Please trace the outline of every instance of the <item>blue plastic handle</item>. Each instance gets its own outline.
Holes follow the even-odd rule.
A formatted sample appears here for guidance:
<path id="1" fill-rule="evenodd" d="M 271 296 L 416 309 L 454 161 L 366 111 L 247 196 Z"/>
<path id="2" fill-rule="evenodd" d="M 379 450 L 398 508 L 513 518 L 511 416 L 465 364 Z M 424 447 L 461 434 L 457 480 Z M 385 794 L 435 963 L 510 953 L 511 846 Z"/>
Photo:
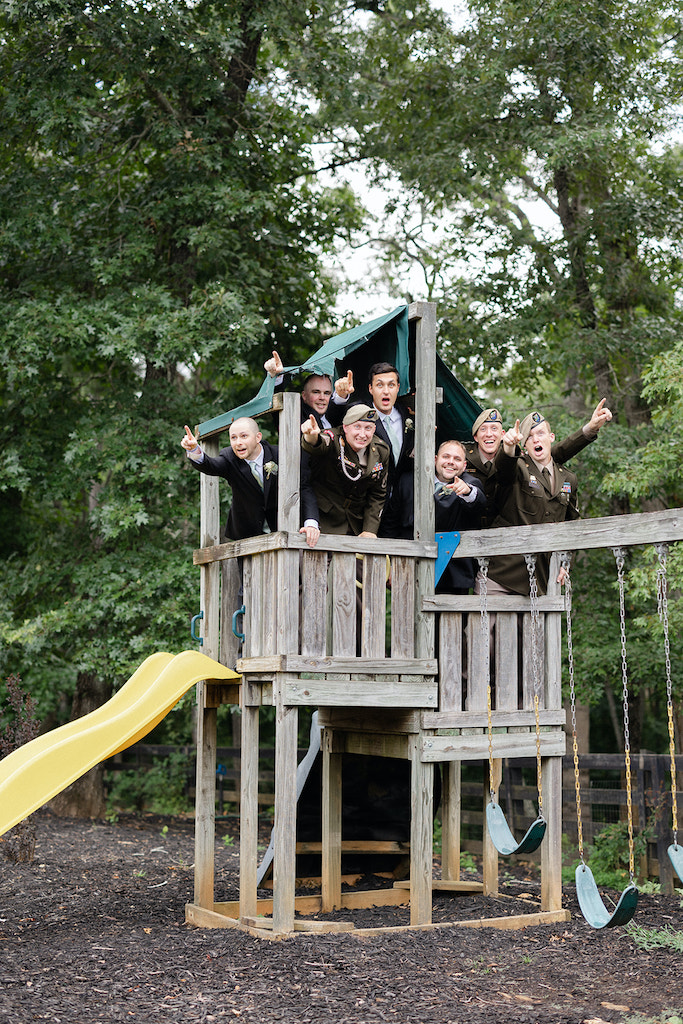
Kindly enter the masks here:
<path id="1" fill-rule="evenodd" d="M 243 642 L 245 638 L 245 634 L 237 629 L 237 618 L 245 613 L 245 606 L 244 604 L 234 612 L 232 618 L 232 632 L 236 638 Z"/>
<path id="2" fill-rule="evenodd" d="M 196 634 L 195 627 L 197 620 L 202 620 L 204 616 L 203 610 L 192 617 L 190 627 L 191 637 L 193 640 L 198 642 L 200 646 L 203 646 L 203 639 Z"/>

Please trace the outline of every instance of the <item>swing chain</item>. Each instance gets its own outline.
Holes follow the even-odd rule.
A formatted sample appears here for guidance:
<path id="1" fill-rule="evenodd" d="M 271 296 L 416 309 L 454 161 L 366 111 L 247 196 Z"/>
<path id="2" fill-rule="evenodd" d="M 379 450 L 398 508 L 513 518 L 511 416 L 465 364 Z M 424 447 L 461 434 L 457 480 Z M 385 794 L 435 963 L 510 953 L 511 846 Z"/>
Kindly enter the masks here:
<path id="1" fill-rule="evenodd" d="M 629 850 L 629 872 L 631 883 L 634 884 L 635 866 L 633 828 L 632 789 L 630 743 L 628 695 L 628 671 L 626 651 L 625 596 L 624 576 L 625 554 L 624 548 L 616 547 L 612 549 L 617 568 L 620 606 L 619 612 L 620 622 L 621 657 L 622 671 L 622 691 L 624 739 L 625 768 L 627 792 L 627 807 Z"/>
<path id="2" fill-rule="evenodd" d="M 570 690 L 570 701 L 573 747 L 573 757 L 578 838 L 578 850 L 581 861 L 585 866 L 583 838 L 578 743 L 577 733 L 576 712 L 575 669 L 573 646 L 572 621 L 572 583 L 569 571 L 571 559 L 571 554 L 563 551 L 560 555 L 560 563 L 565 572 L 565 606 L 567 637 L 568 667 Z"/>
<path id="3" fill-rule="evenodd" d="M 538 608 L 538 595 L 536 571 L 536 554 L 524 555 L 529 577 L 531 620 L 532 672 L 534 693 L 533 698 L 534 704 L 536 742 L 537 783 L 538 797 L 539 817 L 543 818 L 542 773 L 542 768 L 540 738 L 540 691 L 541 687 L 540 678 L 540 620 Z"/>
<path id="4" fill-rule="evenodd" d="M 670 752 L 670 764 L 672 803 L 673 844 L 677 847 L 677 793 L 675 751 L 675 740 L 673 711 L 672 684 L 668 611 L 667 566 L 668 544 L 660 543 L 655 545 L 658 561 L 656 577 L 657 583 L 657 600 L 659 617 L 663 627 L 666 675 L 667 711 L 667 718 Z"/>
<path id="5" fill-rule="evenodd" d="M 487 599 L 487 589 L 489 558 L 482 557 L 478 559 L 480 573 L 479 578 L 480 612 L 480 632 L 481 650 L 485 652 L 485 671 L 487 690 L 488 749 L 489 757 L 489 781 L 491 802 L 495 803 L 496 796 L 494 788 L 494 765 L 492 735 L 492 701 L 490 671 L 489 622 Z"/>

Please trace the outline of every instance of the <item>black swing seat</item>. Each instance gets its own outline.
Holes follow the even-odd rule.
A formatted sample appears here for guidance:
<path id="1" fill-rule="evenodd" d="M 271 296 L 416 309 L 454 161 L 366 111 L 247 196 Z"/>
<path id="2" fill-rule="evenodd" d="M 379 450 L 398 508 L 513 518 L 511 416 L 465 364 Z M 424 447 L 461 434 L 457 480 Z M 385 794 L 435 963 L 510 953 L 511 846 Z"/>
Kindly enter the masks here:
<path id="1" fill-rule="evenodd" d="M 591 870 L 587 865 L 581 864 L 576 869 L 575 876 L 578 901 L 583 915 L 589 925 L 596 929 L 625 925 L 633 918 L 638 900 L 638 890 L 632 882 L 622 892 L 615 909 L 611 912 L 604 906 Z"/>
<path id="2" fill-rule="evenodd" d="M 668 848 L 668 855 L 673 867 L 681 881 L 683 881 L 683 847 L 677 843 L 672 843 Z"/>
<path id="3" fill-rule="evenodd" d="M 533 852 L 539 847 L 545 835 L 547 823 L 541 815 L 530 825 L 521 841 L 517 843 L 508 825 L 504 815 L 499 805 L 491 800 L 486 807 L 487 828 L 492 842 L 499 854 L 506 856 Z"/>

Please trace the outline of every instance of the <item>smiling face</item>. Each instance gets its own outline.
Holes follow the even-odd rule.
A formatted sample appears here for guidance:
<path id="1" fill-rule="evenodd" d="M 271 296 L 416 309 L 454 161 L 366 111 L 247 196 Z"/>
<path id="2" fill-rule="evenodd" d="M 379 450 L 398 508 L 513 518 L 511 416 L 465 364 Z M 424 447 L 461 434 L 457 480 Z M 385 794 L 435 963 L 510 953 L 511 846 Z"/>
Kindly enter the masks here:
<path id="1" fill-rule="evenodd" d="M 230 446 L 237 457 L 241 459 L 253 460 L 258 454 L 262 436 L 255 421 L 249 418 L 239 418 L 229 428 Z"/>
<path id="2" fill-rule="evenodd" d="M 436 455 L 435 460 L 435 468 L 437 479 L 444 483 L 450 483 L 457 477 L 461 476 L 466 466 L 466 455 L 464 449 L 458 442 L 450 441 L 443 444 Z"/>
<path id="3" fill-rule="evenodd" d="M 368 388 L 370 395 L 375 406 L 381 413 L 385 415 L 390 413 L 394 406 L 398 395 L 399 385 L 398 373 L 392 372 L 374 374 Z"/>
<path id="4" fill-rule="evenodd" d="M 306 381 L 302 393 L 302 397 L 305 403 L 320 415 L 324 415 L 327 411 L 330 399 L 332 395 L 332 386 L 330 378 L 325 376 L 313 376 Z"/>
<path id="5" fill-rule="evenodd" d="M 476 443 L 482 456 L 487 459 L 492 459 L 497 451 L 504 433 L 503 425 L 498 421 L 485 421 L 473 437 Z"/>
<path id="6" fill-rule="evenodd" d="M 358 452 L 367 446 L 371 440 L 375 432 L 375 423 L 365 420 L 360 420 L 350 424 L 344 425 L 343 429 L 347 443 L 354 451 Z"/>
<path id="7" fill-rule="evenodd" d="M 542 466 L 547 466 L 550 462 L 552 457 L 551 452 L 552 445 L 555 439 L 555 435 L 551 432 L 547 422 L 543 421 L 529 433 L 525 446 L 525 449 L 535 462 Z"/>

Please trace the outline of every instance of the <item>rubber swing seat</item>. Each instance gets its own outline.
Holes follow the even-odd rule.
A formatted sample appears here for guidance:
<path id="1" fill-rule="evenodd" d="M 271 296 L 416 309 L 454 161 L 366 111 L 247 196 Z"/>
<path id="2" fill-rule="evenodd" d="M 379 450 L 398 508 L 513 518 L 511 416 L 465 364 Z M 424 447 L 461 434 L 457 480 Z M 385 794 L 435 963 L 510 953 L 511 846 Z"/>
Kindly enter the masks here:
<path id="1" fill-rule="evenodd" d="M 673 867 L 681 881 L 683 881 L 683 846 L 675 843 L 668 846 L 668 855 Z"/>
<path id="2" fill-rule="evenodd" d="M 634 884 L 629 884 L 623 891 L 615 908 L 611 913 L 605 906 L 600 895 L 591 869 L 586 865 L 580 864 L 576 869 L 575 876 L 578 901 L 583 915 L 589 925 L 595 929 L 625 925 L 631 920 L 634 915 L 638 900 L 638 890 Z"/>
<path id="3" fill-rule="evenodd" d="M 486 808 L 487 829 L 492 842 L 499 854 L 506 856 L 533 852 L 539 847 L 545 835 L 547 824 L 546 820 L 540 816 L 530 825 L 521 841 L 517 843 L 498 804 L 491 801 Z"/>

